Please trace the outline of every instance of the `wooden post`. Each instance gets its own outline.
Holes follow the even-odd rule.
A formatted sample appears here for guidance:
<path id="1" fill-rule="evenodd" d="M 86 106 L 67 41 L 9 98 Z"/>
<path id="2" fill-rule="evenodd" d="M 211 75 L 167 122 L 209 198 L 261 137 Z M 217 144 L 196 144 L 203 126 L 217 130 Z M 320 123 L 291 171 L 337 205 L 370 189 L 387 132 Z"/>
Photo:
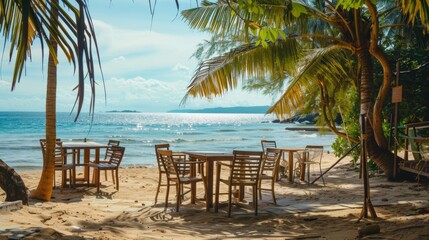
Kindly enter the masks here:
<path id="1" fill-rule="evenodd" d="M 374 208 L 370 199 L 370 189 L 368 171 L 367 157 L 366 146 L 367 143 L 366 138 L 367 137 L 366 132 L 366 124 L 367 118 L 365 117 L 365 113 L 361 113 L 361 159 L 360 157 L 361 163 L 361 167 L 362 171 L 361 172 L 363 181 L 364 189 L 364 203 L 358 222 L 363 218 L 368 218 L 368 209 L 372 218 L 377 218 L 377 216 Z"/>
<path id="2" fill-rule="evenodd" d="M 402 100 L 402 88 L 399 84 L 400 72 L 400 65 L 399 60 L 396 65 L 396 87 L 392 89 L 392 103 L 394 103 L 394 154 L 394 163 L 393 174 L 393 178 L 396 179 L 397 169 L 397 148 L 398 148 L 397 144 L 398 134 L 397 136 L 398 118 L 399 104 Z"/>

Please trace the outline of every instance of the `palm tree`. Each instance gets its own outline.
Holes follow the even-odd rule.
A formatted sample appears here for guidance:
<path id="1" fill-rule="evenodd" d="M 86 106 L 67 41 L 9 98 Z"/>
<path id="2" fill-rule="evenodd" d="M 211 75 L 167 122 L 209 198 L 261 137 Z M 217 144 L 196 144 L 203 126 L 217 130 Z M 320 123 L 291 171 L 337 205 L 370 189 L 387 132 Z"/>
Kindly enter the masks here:
<path id="1" fill-rule="evenodd" d="M 381 167 L 390 179 L 393 175 L 393 155 L 387 148 L 387 142 L 382 130 L 382 111 L 392 78 L 392 69 L 383 51 L 379 46 L 381 35 L 382 21 L 391 13 L 398 13 L 401 9 L 395 5 L 403 1 L 377 1 L 378 5 L 374 5 L 372 1 L 360 1 L 348 0 L 338 1 L 341 5 L 337 5 L 337 1 L 313 1 L 309 3 L 301 1 L 269 1 L 237 2 L 228 0 L 212 3 L 204 0 L 201 7 L 181 12 L 183 17 L 193 28 L 209 31 L 219 37 L 241 41 L 243 45 L 235 48 L 221 55 L 202 62 L 191 82 L 184 100 L 190 95 L 209 98 L 219 95 L 237 86 L 239 80 L 246 82 L 248 78 L 270 79 L 270 81 L 283 81 L 287 80 L 289 84 L 280 99 L 269 109 L 280 117 L 285 117 L 299 110 L 303 103 L 302 101 L 314 86 L 319 86 L 320 100 L 331 100 L 354 87 L 360 94 L 361 113 L 368 117 L 366 133 L 368 156 Z M 415 23 L 421 22 L 427 30 L 428 25 L 424 14 L 428 11 L 427 4 L 419 4 L 420 8 L 407 7 L 411 11 L 420 12 L 420 15 L 408 13 Z M 374 92 L 373 61 L 377 61 L 383 67 L 383 77 L 378 92 Z M 353 73 L 353 66 L 359 66 L 360 82 Z M 276 30 L 282 30 L 287 37 L 282 37 Z M 391 25 L 404 28 L 405 23 Z M 253 38 L 248 32 L 249 28 L 254 34 Z M 335 103 L 329 103 L 331 111 Z M 289 47 L 280 48 L 288 43 Z"/>
<path id="2" fill-rule="evenodd" d="M 56 131 L 56 66 L 58 62 L 57 55 L 57 47 L 59 47 L 73 65 L 78 67 L 79 75 L 78 88 L 76 102 L 77 108 L 75 120 L 79 115 L 83 104 L 84 94 L 84 60 L 86 60 L 86 69 L 92 90 L 94 94 L 94 75 L 93 58 L 89 46 L 94 43 L 98 53 L 94 32 L 84 0 L 76 0 L 80 8 L 75 7 L 71 1 L 63 0 L 46 1 L 20 0 L 13 1 L 2 1 L 0 5 L 0 26 L 6 41 L 10 41 L 10 61 L 14 61 L 15 65 L 12 82 L 12 91 L 20 78 L 24 65 L 28 58 L 32 42 L 39 37 L 43 51 L 45 43 L 49 50 L 46 113 L 46 131 L 47 147 L 46 152 L 48 160 L 44 163 L 42 175 L 37 189 L 33 192 L 32 197 L 47 201 L 51 199 L 54 171 L 54 158 Z M 91 111 L 94 106 L 93 94 L 91 100 Z M 85 18 L 89 19 L 89 24 L 85 24 Z"/>
<path id="3" fill-rule="evenodd" d="M 0 2 L 0 29 L 6 40 L 10 40 L 10 61 L 14 61 L 15 65 L 12 82 L 12 91 L 20 78 L 24 65 L 31 50 L 31 44 L 38 36 L 42 46 L 42 52 L 45 43 L 49 50 L 46 107 L 46 152 L 48 160 L 44 163 L 42 175 L 37 189 L 32 193 L 32 197 L 47 201 L 51 199 L 54 170 L 54 163 L 53 158 L 55 149 L 56 129 L 56 86 L 57 78 L 56 74 L 57 56 L 57 48 L 59 47 L 73 65 L 78 67 L 78 74 L 77 95 L 75 103 L 77 107 L 75 120 L 77 120 L 83 106 L 84 94 L 84 85 L 85 65 L 91 88 L 90 113 L 94 110 L 95 102 L 95 85 L 93 56 L 90 45 L 94 44 L 98 56 L 98 48 L 93 26 L 85 0 L 70 1 L 66 0 L 41 1 L 31 0 L 12 0 Z M 149 2 L 152 16 L 155 12 L 156 2 Z M 178 11 L 179 9 L 179 0 L 174 0 Z M 79 10 L 74 6 L 73 2 L 79 3 Z M 16 55 L 13 59 L 16 47 Z"/>

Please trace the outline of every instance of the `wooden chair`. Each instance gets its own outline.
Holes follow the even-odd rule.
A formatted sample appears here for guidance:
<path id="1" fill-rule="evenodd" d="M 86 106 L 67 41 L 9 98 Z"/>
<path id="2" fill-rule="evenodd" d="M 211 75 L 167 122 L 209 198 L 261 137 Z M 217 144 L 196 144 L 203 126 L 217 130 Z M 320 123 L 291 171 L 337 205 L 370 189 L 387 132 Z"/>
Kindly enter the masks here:
<path id="1" fill-rule="evenodd" d="M 281 177 L 284 177 L 286 173 L 287 169 L 287 167 L 286 167 L 288 164 L 284 157 L 282 157 L 281 162 L 281 164 L 279 164 L 279 168 L 277 172 L 278 174 L 275 180 L 277 181 L 281 179 Z M 276 141 L 272 140 L 261 140 L 262 151 L 266 154 L 268 148 L 277 148 L 277 146 Z"/>
<path id="2" fill-rule="evenodd" d="M 277 147 L 276 142 L 277 141 L 269 140 L 261 140 L 262 151 L 265 153 L 263 154 L 265 154 L 268 148 L 275 148 Z"/>
<path id="3" fill-rule="evenodd" d="M 169 208 L 168 207 L 168 202 L 170 187 L 170 183 L 173 182 L 176 187 L 176 212 L 179 212 L 179 207 L 182 202 L 182 198 L 185 193 L 183 191 L 183 185 L 187 185 L 194 184 L 199 182 L 203 182 L 204 186 L 205 193 L 206 195 L 206 185 L 205 181 L 204 176 L 199 177 L 193 175 L 196 171 L 197 165 L 203 164 L 203 161 L 187 161 L 183 154 L 175 155 L 172 151 L 168 150 L 161 150 L 161 149 L 157 151 L 161 160 L 163 168 L 167 177 L 167 189 L 165 201 L 165 209 Z"/>
<path id="4" fill-rule="evenodd" d="M 271 191 L 274 204 L 277 204 L 275 196 L 274 184 L 276 181 L 276 175 L 277 177 L 281 158 L 282 158 L 282 151 L 281 149 L 273 148 L 267 148 L 263 158 L 259 180 L 259 187 L 258 185 L 259 193 L 259 199 L 262 199 L 262 190 L 269 190 Z M 270 180 L 271 182 L 271 187 L 270 189 L 266 189 L 262 188 L 262 181 L 264 181 L 265 180 Z"/>
<path id="5" fill-rule="evenodd" d="M 323 184 L 325 185 L 325 182 L 322 173 L 321 163 L 323 154 L 323 146 L 307 145 L 304 151 L 302 152 L 298 152 L 298 160 L 295 164 L 295 174 L 293 175 L 299 176 L 302 174 L 302 170 L 306 168 L 307 179 L 307 183 L 310 184 L 311 182 L 311 175 L 310 171 L 312 165 L 319 165 L 319 170 L 322 177 Z"/>
<path id="6" fill-rule="evenodd" d="M 246 186 L 251 186 L 253 190 L 253 202 L 255 209 L 255 216 L 258 212 L 258 195 L 257 189 L 258 185 L 263 152 L 247 151 L 241 151 L 235 150 L 233 153 L 233 161 L 229 164 L 221 162 L 217 162 L 216 181 L 215 208 L 215 212 L 218 212 L 219 204 L 219 197 L 220 183 L 228 184 L 228 217 L 232 216 L 231 215 L 231 211 L 232 203 L 231 205 L 233 191 L 232 187 L 238 187 L 243 188 Z M 230 171 L 228 178 L 221 178 L 221 172 L 222 166 L 228 167 Z M 244 196 L 239 195 L 240 199 Z"/>
<path id="7" fill-rule="evenodd" d="M 62 143 L 60 139 L 56 139 L 56 143 L 54 157 L 55 165 L 54 170 L 54 187 L 56 186 L 55 179 L 55 172 L 57 171 L 61 171 L 62 175 L 61 180 L 62 178 L 62 187 L 66 186 L 67 180 L 67 171 L 69 171 L 69 187 L 71 187 L 75 184 L 73 179 L 75 168 L 74 164 L 69 164 L 65 163 L 64 151 L 62 147 Z M 47 164 L 46 149 L 46 139 L 40 139 L 39 142 L 40 142 L 43 158 L 44 164 Z"/>
<path id="8" fill-rule="evenodd" d="M 157 203 L 157 199 L 160 191 L 160 187 L 163 186 L 167 186 L 167 183 L 164 183 L 162 182 L 163 174 L 166 178 L 166 173 L 164 168 L 162 162 L 161 158 L 158 152 L 158 150 L 169 150 L 170 145 L 168 144 L 159 144 L 155 145 L 155 151 L 158 169 L 159 174 L 158 177 L 158 182 L 157 191 L 155 197 L 155 204 Z"/>
<path id="9" fill-rule="evenodd" d="M 89 167 L 93 167 L 97 171 L 96 173 L 98 177 L 96 177 L 97 193 L 99 192 L 100 182 L 100 171 L 103 170 L 108 170 L 112 171 L 112 177 L 113 175 L 113 170 L 115 173 L 115 178 L 113 178 L 113 182 L 115 185 L 115 181 L 116 183 L 116 189 L 119 190 L 119 170 L 120 164 L 123 158 L 125 150 L 125 147 L 117 146 L 112 146 L 111 148 L 111 152 L 110 157 L 108 163 L 95 163 L 91 162 L 89 163 Z M 115 180 L 116 177 L 116 181 Z"/>
<path id="10" fill-rule="evenodd" d="M 111 140 L 111 138 L 108 142 L 105 154 L 104 159 L 99 161 L 99 163 L 108 163 L 110 162 L 110 158 L 112 154 L 112 147 L 116 147 L 119 146 L 120 142 L 121 141 L 115 140 Z M 115 180 L 113 170 L 112 172 L 112 180 L 115 185 Z M 107 170 L 105 170 L 105 181 L 107 181 Z M 94 163 L 95 163 L 95 160 L 91 161 Z"/>

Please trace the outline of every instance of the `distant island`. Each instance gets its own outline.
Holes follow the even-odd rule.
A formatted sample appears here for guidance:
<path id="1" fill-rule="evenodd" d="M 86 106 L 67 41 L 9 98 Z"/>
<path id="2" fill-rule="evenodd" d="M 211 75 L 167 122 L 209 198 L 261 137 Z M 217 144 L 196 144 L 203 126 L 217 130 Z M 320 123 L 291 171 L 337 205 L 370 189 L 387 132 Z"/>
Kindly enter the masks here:
<path id="1" fill-rule="evenodd" d="M 105 112 L 112 113 L 139 113 L 139 111 L 133 110 L 110 110 L 112 111 L 107 111 Z"/>
<path id="2" fill-rule="evenodd" d="M 269 108 L 269 106 L 247 106 L 245 107 L 220 107 L 214 108 L 194 109 L 177 109 L 169 111 L 167 112 L 172 113 L 233 113 L 254 114 L 265 114 Z"/>

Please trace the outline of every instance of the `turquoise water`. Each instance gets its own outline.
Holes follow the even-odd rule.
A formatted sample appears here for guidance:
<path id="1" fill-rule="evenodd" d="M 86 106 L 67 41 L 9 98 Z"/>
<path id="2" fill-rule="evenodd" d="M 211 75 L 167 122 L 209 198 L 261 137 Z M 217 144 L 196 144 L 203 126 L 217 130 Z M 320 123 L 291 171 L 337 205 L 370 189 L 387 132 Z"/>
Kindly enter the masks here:
<path id="1" fill-rule="evenodd" d="M 91 127 L 88 114 L 82 114 L 78 122 L 73 122 L 74 116 L 67 113 L 57 113 L 57 137 L 65 141 L 82 141 L 85 137 L 89 141 L 107 143 L 108 139 L 118 139 L 126 149 L 123 165 L 152 165 L 156 164 L 154 149 L 154 144 L 169 143 L 174 151 L 223 151 L 230 152 L 235 149 L 250 150 L 261 150 L 260 139 L 276 140 L 278 145 L 282 147 L 303 147 L 308 144 L 325 146 L 325 150 L 330 150 L 332 142 L 337 138 L 334 134 L 303 131 L 288 131 L 284 129 L 288 124 L 271 123 L 274 117 L 261 114 L 207 114 L 175 113 L 96 113 Z M 40 112 L 0 112 L 0 158 L 16 170 L 29 170 L 41 168 L 42 158 L 39 142 L 39 138 L 45 138 L 45 114 Z"/>

